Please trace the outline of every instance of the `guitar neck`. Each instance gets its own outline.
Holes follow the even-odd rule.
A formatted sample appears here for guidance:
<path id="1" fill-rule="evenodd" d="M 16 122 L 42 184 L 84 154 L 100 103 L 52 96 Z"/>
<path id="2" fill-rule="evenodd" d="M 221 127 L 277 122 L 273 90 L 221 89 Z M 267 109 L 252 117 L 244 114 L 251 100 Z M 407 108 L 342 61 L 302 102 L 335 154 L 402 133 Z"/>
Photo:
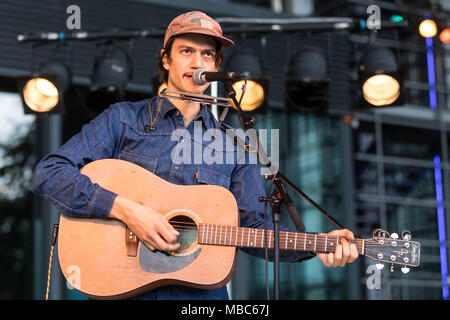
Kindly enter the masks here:
<path id="1" fill-rule="evenodd" d="M 245 228 L 241 227 L 220 225 L 208 224 L 200 224 L 199 228 L 198 239 L 199 244 L 241 247 L 264 248 L 267 238 L 268 248 L 274 248 L 274 234 L 273 230 L 268 230 L 266 235 L 264 229 Z M 301 233 L 295 232 L 280 231 L 279 236 L 279 246 L 281 250 L 304 251 L 321 252 L 325 253 L 334 252 L 337 244 L 339 244 L 341 237 L 322 234 Z M 359 254 L 364 254 L 364 239 L 355 239 L 352 243 L 355 243 Z"/>

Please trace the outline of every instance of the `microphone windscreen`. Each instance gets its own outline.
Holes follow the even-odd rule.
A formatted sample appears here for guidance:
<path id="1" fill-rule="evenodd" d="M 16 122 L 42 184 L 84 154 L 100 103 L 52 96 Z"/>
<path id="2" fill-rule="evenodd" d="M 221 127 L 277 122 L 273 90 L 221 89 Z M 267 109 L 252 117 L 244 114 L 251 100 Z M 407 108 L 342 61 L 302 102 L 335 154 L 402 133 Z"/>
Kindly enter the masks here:
<path id="1" fill-rule="evenodd" d="M 199 69 L 195 70 L 192 76 L 193 82 L 197 85 L 203 85 L 207 83 L 207 81 L 201 79 L 201 76 L 204 71 L 203 69 Z"/>

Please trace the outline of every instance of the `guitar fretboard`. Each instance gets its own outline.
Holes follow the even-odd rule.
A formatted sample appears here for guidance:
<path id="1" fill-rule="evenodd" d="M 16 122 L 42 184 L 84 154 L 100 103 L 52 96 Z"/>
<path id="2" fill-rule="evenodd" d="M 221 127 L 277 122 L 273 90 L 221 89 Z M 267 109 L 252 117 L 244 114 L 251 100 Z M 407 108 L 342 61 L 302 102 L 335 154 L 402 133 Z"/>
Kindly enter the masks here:
<path id="1" fill-rule="evenodd" d="M 244 247 L 264 248 L 267 237 L 268 244 L 268 248 L 274 248 L 274 234 L 273 230 L 268 230 L 266 237 L 263 229 L 245 228 L 241 227 L 220 225 L 208 224 L 200 224 L 198 235 L 198 243 L 203 244 L 229 246 Z M 279 236 L 280 250 L 308 251 L 319 252 L 334 252 L 337 244 L 339 244 L 341 237 L 322 234 L 302 233 L 294 232 L 280 231 Z M 352 243 L 355 243 L 359 254 L 364 254 L 364 239 L 355 239 Z"/>

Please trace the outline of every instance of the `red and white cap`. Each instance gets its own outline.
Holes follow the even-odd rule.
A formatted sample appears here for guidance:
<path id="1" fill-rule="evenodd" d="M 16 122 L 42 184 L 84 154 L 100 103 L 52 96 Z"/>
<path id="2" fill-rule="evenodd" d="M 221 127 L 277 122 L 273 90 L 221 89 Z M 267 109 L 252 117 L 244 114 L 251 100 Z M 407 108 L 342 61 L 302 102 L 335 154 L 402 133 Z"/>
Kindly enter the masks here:
<path id="1" fill-rule="evenodd" d="M 222 29 L 218 22 L 217 22 L 206 14 L 199 11 L 192 11 L 180 15 L 173 19 L 169 25 L 166 30 L 164 41 L 164 48 L 168 40 L 173 36 L 190 33 L 209 35 L 215 38 L 220 42 L 223 47 L 229 47 L 234 45 L 233 41 L 223 36 Z"/>

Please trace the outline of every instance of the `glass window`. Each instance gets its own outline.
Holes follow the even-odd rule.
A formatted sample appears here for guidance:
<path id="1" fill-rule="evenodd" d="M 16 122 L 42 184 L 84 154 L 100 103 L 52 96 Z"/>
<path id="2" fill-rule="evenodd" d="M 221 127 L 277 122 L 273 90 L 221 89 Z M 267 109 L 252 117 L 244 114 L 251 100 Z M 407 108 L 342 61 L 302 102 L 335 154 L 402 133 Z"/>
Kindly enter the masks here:
<path id="1" fill-rule="evenodd" d="M 0 266 L 0 299 L 30 299 L 31 290 L 32 258 L 32 243 L 31 239 L 32 229 L 31 217 L 32 207 L 31 195 L 28 191 L 28 186 L 34 164 L 32 136 L 33 137 L 35 116 L 31 115 L 24 115 L 20 95 L 11 93 L 0 92 L 0 204 L 2 211 L 0 218 L 0 251 L 2 255 L 2 262 Z"/>
<path id="2" fill-rule="evenodd" d="M 417 159 L 432 160 L 435 155 L 440 154 L 441 146 L 440 132 L 437 130 L 430 130 L 419 128 L 414 128 L 387 124 L 383 124 L 383 155 L 388 156 L 405 157 Z"/>

